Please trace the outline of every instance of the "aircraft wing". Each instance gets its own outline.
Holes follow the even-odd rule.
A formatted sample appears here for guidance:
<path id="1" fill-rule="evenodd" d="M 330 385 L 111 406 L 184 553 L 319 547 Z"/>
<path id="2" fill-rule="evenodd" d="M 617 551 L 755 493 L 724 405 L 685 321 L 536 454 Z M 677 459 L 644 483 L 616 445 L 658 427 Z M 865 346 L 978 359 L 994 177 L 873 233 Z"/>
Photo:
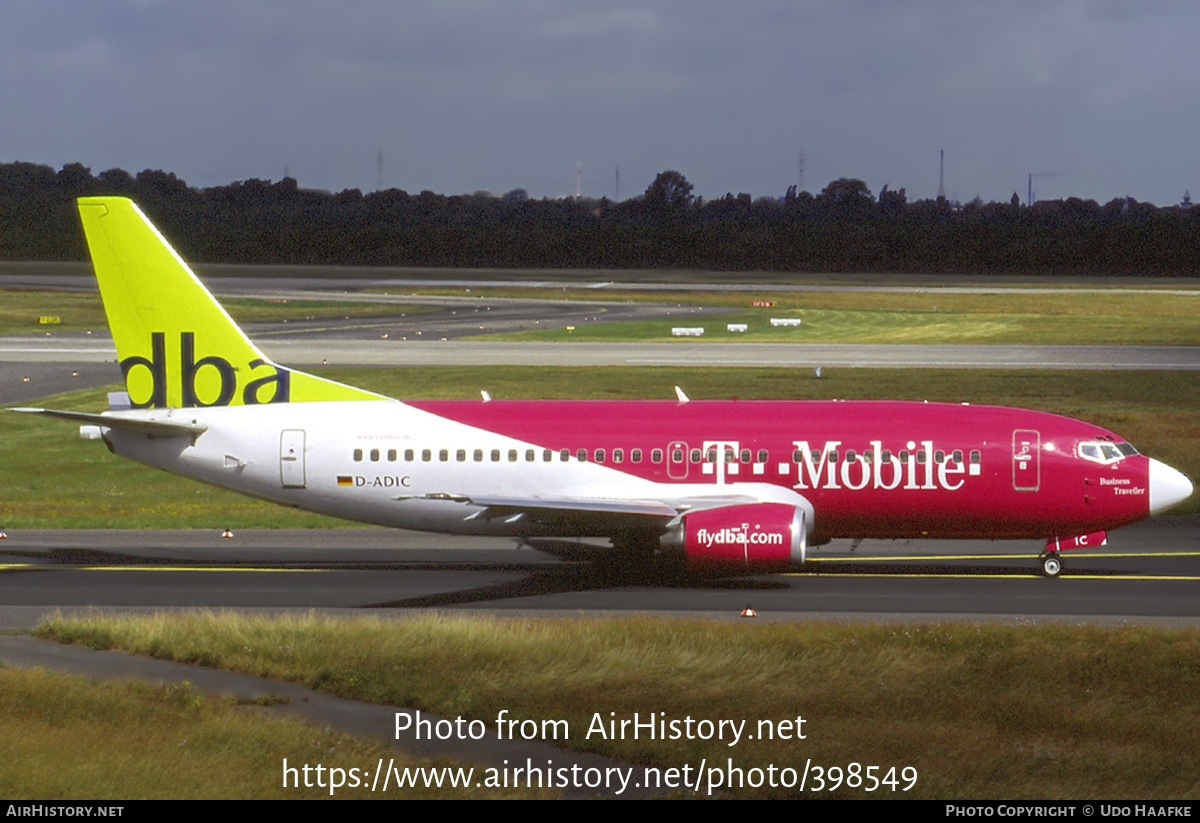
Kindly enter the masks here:
<path id="1" fill-rule="evenodd" d="M 502 519 L 514 523 L 523 521 L 551 526 L 573 525 L 578 528 L 605 529 L 654 526 L 665 528 L 672 525 L 686 512 L 763 502 L 763 498 L 757 494 L 737 492 L 730 489 L 724 493 L 681 496 L 677 498 L 645 499 L 574 496 L 553 497 L 545 496 L 521 497 L 445 494 L 429 496 L 486 508 L 468 519 Z"/>

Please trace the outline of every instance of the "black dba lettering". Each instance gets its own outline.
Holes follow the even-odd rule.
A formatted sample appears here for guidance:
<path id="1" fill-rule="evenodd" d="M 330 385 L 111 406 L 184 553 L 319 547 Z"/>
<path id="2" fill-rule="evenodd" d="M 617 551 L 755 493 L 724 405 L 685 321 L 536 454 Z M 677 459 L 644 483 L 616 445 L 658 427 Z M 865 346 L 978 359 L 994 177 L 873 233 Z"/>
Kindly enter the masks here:
<path id="1" fill-rule="evenodd" d="M 234 395 L 237 385 L 236 375 L 233 367 L 226 359 L 213 355 L 194 360 L 194 332 L 183 332 L 180 337 L 181 349 L 180 361 L 181 365 L 181 406 L 189 407 L 227 406 Z M 220 379 L 220 390 L 216 399 L 211 402 L 204 402 L 197 396 L 195 381 L 196 375 L 205 367 L 216 369 Z"/>
<path id="2" fill-rule="evenodd" d="M 166 391 L 166 374 L 165 335 L 161 332 L 151 333 L 151 342 L 152 352 L 151 359 L 139 356 L 128 357 L 120 361 L 121 367 L 131 404 L 135 408 L 162 408 L 167 406 Z M 133 396 L 133 388 L 130 378 L 131 372 L 138 366 L 144 367 L 149 371 L 151 380 L 151 391 L 149 397 L 142 403 Z"/>
<path id="3" fill-rule="evenodd" d="M 252 370 L 264 366 L 268 366 L 274 369 L 274 373 L 250 381 L 246 386 L 243 392 L 243 404 L 252 405 L 268 403 L 284 403 L 290 401 L 290 376 L 291 372 L 287 369 L 277 367 L 261 358 L 254 360 L 249 364 Z M 274 383 L 274 391 L 271 396 L 264 399 L 260 397 L 259 391 L 266 388 Z"/>
<path id="4" fill-rule="evenodd" d="M 215 355 L 196 358 L 195 332 L 181 332 L 179 340 L 180 388 L 179 407 L 228 406 L 238 394 L 238 369 L 225 358 Z M 133 356 L 123 359 L 120 363 L 132 406 L 136 408 L 164 408 L 169 405 L 168 388 L 173 395 L 175 374 L 167 369 L 166 334 L 154 331 L 151 335 L 151 357 Z M 257 358 L 248 364 L 251 378 L 241 391 L 241 402 L 246 405 L 290 402 L 290 371 L 261 358 Z M 141 389 L 145 384 L 145 376 L 138 368 L 146 369 L 150 382 L 149 396 L 135 391 L 135 386 Z M 255 376 L 254 371 L 261 369 L 268 372 Z"/>

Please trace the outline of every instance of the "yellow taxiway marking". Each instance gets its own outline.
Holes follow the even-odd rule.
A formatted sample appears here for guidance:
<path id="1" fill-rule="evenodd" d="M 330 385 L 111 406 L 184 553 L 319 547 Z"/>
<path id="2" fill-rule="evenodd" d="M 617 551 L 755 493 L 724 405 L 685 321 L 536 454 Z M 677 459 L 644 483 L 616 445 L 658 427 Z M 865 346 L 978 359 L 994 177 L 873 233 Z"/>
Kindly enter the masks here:
<path id="1" fill-rule="evenodd" d="M 341 569 L 283 568 L 257 567 L 198 566 L 142 565 L 116 566 L 102 566 L 83 564 L 8 564 L 0 566 L 0 571 L 8 570 L 29 569 L 46 570 L 123 571 L 170 571 L 193 572 L 256 572 L 260 573 L 277 572 L 289 572 L 294 573 L 332 571 L 341 571 Z"/>
<path id="2" fill-rule="evenodd" d="M 295 568 L 243 567 L 208 566 L 90 566 L 85 565 L 70 567 L 78 569 L 94 571 L 171 571 L 194 572 L 254 572 L 258 573 L 279 572 L 289 572 L 293 573 L 329 571 L 325 569 Z"/>
<path id="3" fill-rule="evenodd" d="M 899 556 L 876 555 L 845 557 L 807 557 L 808 562 L 820 563 L 825 562 L 881 562 L 904 561 L 925 561 L 932 562 L 952 560 L 1037 560 L 1041 554 L 1002 554 L 988 555 L 970 554 L 965 555 Z M 1200 552 L 1187 551 L 1185 552 L 1139 552 L 1117 553 L 1095 553 L 1061 552 L 1060 556 L 1066 559 L 1091 558 L 1181 557 L 1200 557 Z"/>
<path id="4" fill-rule="evenodd" d="M 999 560 L 1023 560 L 1035 561 L 1041 556 L 1036 554 L 1010 554 L 970 555 L 828 557 L 807 559 L 814 564 L 827 564 L 863 562 L 885 563 L 899 561 L 945 562 L 949 560 L 972 561 Z M 1007 573 L 974 574 L 881 572 L 854 574 L 858 577 L 969 579 L 993 578 L 1000 579 L 1015 579 L 1044 578 L 1038 571 L 1015 569 Z M 1102 575 L 1073 572 L 1066 572 L 1060 577 L 1081 580 L 1200 581 L 1200 575 L 1148 575 L 1138 574 Z M 1200 552 L 1182 551 L 1176 552 L 1083 553 L 1076 552 L 1063 553 L 1064 557 L 1071 559 L 1089 558 L 1094 559 L 1147 557 L 1199 557 Z M 820 576 L 819 572 L 784 573 L 790 576 Z"/>
<path id="5" fill-rule="evenodd" d="M 1035 572 L 1015 572 L 1011 574 L 937 574 L 925 573 L 921 574 L 899 573 L 860 573 L 843 576 L 855 578 L 887 578 L 891 579 L 906 578 L 947 579 L 1049 579 Z M 1200 575 L 1165 576 L 1161 575 L 1095 575 L 1065 572 L 1052 579 L 1081 580 L 1099 580 L 1124 582 L 1137 581 L 1176 581 L 1193 582 L 1200 581 Z M 785 576 L 829 577 L 816 572 L 783 573 Z"/>

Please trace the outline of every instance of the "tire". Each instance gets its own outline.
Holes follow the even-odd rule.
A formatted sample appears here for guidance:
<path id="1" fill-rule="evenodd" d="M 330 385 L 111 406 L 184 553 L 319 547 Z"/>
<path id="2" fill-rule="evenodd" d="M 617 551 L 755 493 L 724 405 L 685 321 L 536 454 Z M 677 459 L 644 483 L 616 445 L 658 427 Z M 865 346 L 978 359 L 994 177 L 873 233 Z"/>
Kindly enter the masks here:
<path id="1" fill-rule="evenodd" d="M 1040 570 L 1042 575 L 1049 578 L 1053 578 L 1059 576 L 1063 569 L 1063 564 L 1061 559 L 1057 553 L 1046 553 L 1041 556 L 1040 561 Z"/>

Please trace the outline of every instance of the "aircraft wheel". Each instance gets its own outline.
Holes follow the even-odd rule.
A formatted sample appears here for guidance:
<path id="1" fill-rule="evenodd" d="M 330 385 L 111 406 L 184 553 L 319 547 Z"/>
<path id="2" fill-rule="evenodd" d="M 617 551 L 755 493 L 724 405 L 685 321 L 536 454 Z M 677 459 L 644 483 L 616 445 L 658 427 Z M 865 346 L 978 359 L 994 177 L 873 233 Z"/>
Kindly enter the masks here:
<path id="1" fill-rule="evenodd" d="M 1057 553 L 1046 553 L 1041 556 L 1040 561 L 1040 569 L 1043 576 L 1051 578 L 1059 576 L 1063 568 L 1063 564 Z"/>

